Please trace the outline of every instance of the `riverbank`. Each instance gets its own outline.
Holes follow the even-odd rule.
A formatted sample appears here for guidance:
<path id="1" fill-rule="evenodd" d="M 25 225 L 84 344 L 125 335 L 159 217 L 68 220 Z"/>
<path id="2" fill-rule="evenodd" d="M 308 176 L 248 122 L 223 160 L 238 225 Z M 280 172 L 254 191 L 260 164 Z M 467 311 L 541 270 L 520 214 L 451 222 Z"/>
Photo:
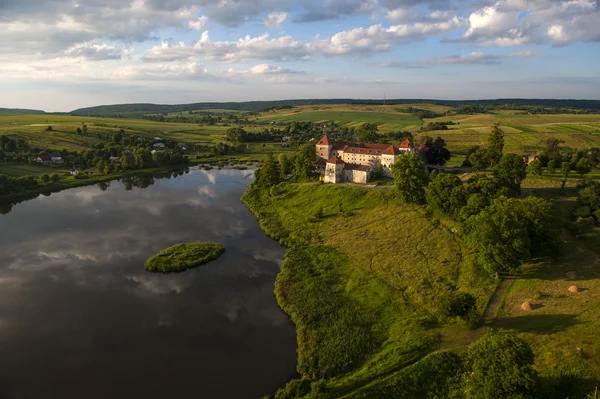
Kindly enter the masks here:
<path id="1" fill-rule="evenodd" d="M 388 386 L 391 379 L 406 378 L 406 367 L 413 365 L 411 370 L 427 368 L 440 357 L 428 355 L 450 341 L 465 342 L 470 332 L 459 320 L 451 320 L 440 314 L 439 307 L 444 297 L 460 291 L 472 294 L 477 300 L 478 308 L 484 310 L 496 284 L 474 266 L 475 255 L 452 230 L 453 226 L 444 221 L 430 220 L 422 207 L 399 203 L 391 191 L 341 185 L 283 184 L 267 190 L 250 186 L 241 199 L 257 218 L 261 227 L 266 234 L 288 247 L 275 287 L 276 300 L 297 327 L 299 379 L 290 382 L 276 397 L 339 397 L 358 394 L 368 388 Z M 427 373 L 422 373 L 415 383 L 423 393 L 427 390 Z M 441 380 L 449 376 L 441 373 Z"/>

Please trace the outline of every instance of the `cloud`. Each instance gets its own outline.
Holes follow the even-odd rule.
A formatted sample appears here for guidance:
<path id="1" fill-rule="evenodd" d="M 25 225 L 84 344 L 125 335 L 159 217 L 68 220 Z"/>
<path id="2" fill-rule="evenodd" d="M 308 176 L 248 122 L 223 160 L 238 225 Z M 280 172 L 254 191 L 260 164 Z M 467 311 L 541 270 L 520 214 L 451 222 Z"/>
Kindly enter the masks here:
<path id="1" fill-rule="evenodd" d="M 197 17 L 195 20 L 189 21 L 188 26 L 189 29 L 194 30 L 200 31 L 200 30 L 204 29 L 205 26 L 208 20 L 209 19 L 205 16 L 200 16 L 202 17 Z"/>
<path id="2" fill-rule="evenodd" d="M 254 66 L 249 69 L 249 73 L 253 75 L 263 75 L 286 74 L 301 74 L 305 72 L 303 72 L 284 68 L 280 67 L 276 67 L 268 64 L 259 64 Z"/>
<path id="3" fill-rule="evenodd" d="M 440 65 L 485 65 L 500 64 L 504 59 L 511 58 L 527 58 L 533 55 L 533 51 L 525 51 L 503 55 L 499 54 L 488 54 L 481 52 L 473 52 L 469 54 L 443 57 L 428 59 L 424 59 L 414 62 L 386 62 L 376 63 L 375 66 L 386 68 L 425 68 Z"/>
<path id="4" fill-rule="evenodd" d="M 586 42 L 600 41 L 600 9 L 598 2 L 589 0 L 571 0 L 567 1 L 541 0 L 526 1 L 522 0 L 502 0 L 492 5 L 478 9 L 469 15 L 469 26 L 459 40 L 467 42 L 480 42 L 484 45 L 491 46 L 516 46 L 528 43 L 545 43 L 549 42 L 555 45 L 566 45 L 577 41 Z"/>
<path id="5" fill-rule="evenodd" d="M 387 28 L 380 24 L 371 26 L 367 28 L 357 28 L 346 31 L 339 32 L 329 38 L 306 41 L 297 40 L 290 36 L 271 38 L 268 33 L 256 37 L 246 36 L 234 41 L 211 41 L 208 31 L 203 32 L 200 39 L 192 44 L 164 42 L 159 46 L 152 47 L 141 59 L 146 62 L 162 62 L 173 61 L 202 56 L 212 60 L 218 60 L 224 62 L 237 62 L 250 59 L 285 61 L 308 59 L 316 55 L 331 56 L 358 55 L 366 55 L 389 50 L 396 44 L 422 40 L 426 38 L 454 30 L 465 25 L 465 20 L 454 16 L 449 21 L 428 23 L 420 22 L 410 25 L 406 24 L 394 25 Z"/>
<path id="6" fill-rule="evenodd" d="M 286 19 L 288 15 L 286 12 L 273 12 L 269 14 L 263 19 L 262 23 L 265 27 L 274 28 L 278 28 Z"/>
<path id="7" fill-rule="evenodd" d="M 125 57 L 130 53 L 127 49 L 123 48 L 118 49 L 115 45 L 107 45 L 102 43 L 90 42 L 85 42 L 83 43 L 78 43 L 65 51 L 65 56 L 77 58 L 77 57 L 92 61 L 120 60 Z"/>
<path id="8" fill-rule="evenodd" d="M 307 1 L 301 2 L 305 10 L 294 18 L 293 22 L 298 23 L 305 23 L 318 22 L 338 19 L 344 16 L 352 16 L 369 15 L 373 14 L 378 7 L 378 0 L 325 0 L 318 2 L 311 2 Z"/>

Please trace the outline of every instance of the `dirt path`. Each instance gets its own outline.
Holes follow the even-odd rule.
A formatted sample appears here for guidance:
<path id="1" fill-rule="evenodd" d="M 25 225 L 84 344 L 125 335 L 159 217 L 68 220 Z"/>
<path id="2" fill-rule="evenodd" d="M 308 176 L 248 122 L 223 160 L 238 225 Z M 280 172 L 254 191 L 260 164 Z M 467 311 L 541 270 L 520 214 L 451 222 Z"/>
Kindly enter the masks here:
<path id="1" fill-rule="evenodd" d="M 502 301 L 503 295 L 513 282 L 513 280 L 509 279 L 504 279 L 498 286 L 496 290 L 489 301 L 485 311 L 482 318 L 482 322 L 485 324 L 495 318 L 497 312 L 500 305 Z"/>

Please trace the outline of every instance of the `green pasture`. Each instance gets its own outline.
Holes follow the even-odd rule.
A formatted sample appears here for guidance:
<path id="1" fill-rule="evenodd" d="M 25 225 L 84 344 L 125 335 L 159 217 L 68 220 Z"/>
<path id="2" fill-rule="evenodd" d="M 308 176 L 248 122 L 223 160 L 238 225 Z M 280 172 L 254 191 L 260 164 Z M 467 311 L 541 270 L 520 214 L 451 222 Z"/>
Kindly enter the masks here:
<path id="1" fill-rule="evenodd" d="M 0 163 L 0 174 L 16 177 L 31 175 L 37 176 L 38 175 L 56 173 L 62 174 L 68 171 L 62 164 L 60 167 L 56 166 L 52 168 L 49 166 L 45 166 L 34 164 L 6 164 Z"/>
<path id="2" fill-rule="evenodd" d="M 325 122 L 332 121 L 350 127 L 355 127 L 363 123 L 376 123 L 380 131 L 405 130 L 416 130 L 422 123 L 419 118 L 408 114 L 381 112 L 343 111 L 335 111 L 331 110 L 296 112 L 293 110 L 285 110 L 289 113 L 280 113 L 272 115 L 268 114 L 262 115 L 261 119 L 270 121 L 287 122 L 301 121 L 310 122 Z"/>

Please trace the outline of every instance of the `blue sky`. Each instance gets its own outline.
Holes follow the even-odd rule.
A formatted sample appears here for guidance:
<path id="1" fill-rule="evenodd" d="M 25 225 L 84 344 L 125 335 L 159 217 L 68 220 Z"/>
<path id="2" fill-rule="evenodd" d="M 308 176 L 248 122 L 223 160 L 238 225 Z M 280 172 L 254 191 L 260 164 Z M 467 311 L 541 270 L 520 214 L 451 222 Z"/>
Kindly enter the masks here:
<path id="1" fill-rule="evenodd" d="M 600 4 L 591 0 L 427 0 L 301 0 L 3 0 L 0 12 L 0 107 L 21 107 L 60 111 L 102 104 L 140 102 L 175 103 L 307 98 L 405 98 L 473 99 L 507 97 L 600 99 Z"/>

